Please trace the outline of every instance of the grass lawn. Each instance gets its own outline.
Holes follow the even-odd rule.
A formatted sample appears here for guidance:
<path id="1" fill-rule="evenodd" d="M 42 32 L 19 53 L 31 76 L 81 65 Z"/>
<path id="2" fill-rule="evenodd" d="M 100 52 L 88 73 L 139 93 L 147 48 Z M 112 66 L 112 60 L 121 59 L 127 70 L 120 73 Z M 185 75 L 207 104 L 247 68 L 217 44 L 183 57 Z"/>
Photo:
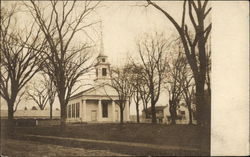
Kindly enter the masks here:
<path id="1" fill-rule="evenodd" d="M 1 148 L 2 152 L 1 153 L 2 155 L 10 157 L 17 156 L 22 157 L 20 156 L 27 157 L 43 157 L 62 156 L 66 156 L 64 157 L 73 156 L 123 156 L 124 154 L 115 153 L 105 150 L 95 150 L 79 148 L 75 148 L 62 146 L 49 144 L 45 144 L 40 142 L 28 141 L 24 141 L 9 139 L 2 142 L 1 143 Z"/>
<path id="2" fill-rule="evenodd" d="M 64 137 L 81 138 L 101 140 L 132 142 L 165 145 L 177 146 L 182 147 L 188 147 L 201 149 L 202 152 L 209 152 L 210 138 L 209 130 L 192 125 L 178 125 L 142 124 L 122 124 L 124 125 L 116 124 L 76 124 L 72 125 L 69 125 L 62 131 L 59 126 L 41 127 L 19 127 L 15 128 L 14 134 L 33 134 L 40 135 L 57 136 Z M 93 148 L 96 146 L 92 146 L 89 148 Z"/>

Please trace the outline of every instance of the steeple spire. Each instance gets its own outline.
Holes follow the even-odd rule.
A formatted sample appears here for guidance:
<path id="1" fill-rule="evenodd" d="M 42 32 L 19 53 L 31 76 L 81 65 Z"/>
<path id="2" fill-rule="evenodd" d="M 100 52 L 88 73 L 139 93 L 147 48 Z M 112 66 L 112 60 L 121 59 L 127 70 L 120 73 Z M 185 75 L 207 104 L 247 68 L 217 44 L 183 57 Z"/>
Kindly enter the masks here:
<path id="1" fill-rule="evenodd" d="M 98 56 L 97 57 L 97 64 L 95 65 L 96 73 L 96 79 L 94 80 L 96 84 L 105 83 L 109 83 L 110 85 L 110 63 L 108 61 L 108 55 L 107 57 L 104 53 L 103 34 L 103 31 L 102 33 L 103 29 L 102 22 L 101 20 L 100 27 L 101 30 L 100 35 L 101 39 L 100 40 L 100 48 L 99 52 L 100 51 Z"/>
<path id="2" fill-rule="evenodd" d="M 100 41 L 101 39 L 100 44 L 100 53 L 99 51 L 100 55 L 102 55 L 100 54 L 104 55 L 104 50 L 103 37 L 103 29 L 102 20 L 100 23 L 100 28 L 101 32 L 100 37 L 101 37 Z"/>

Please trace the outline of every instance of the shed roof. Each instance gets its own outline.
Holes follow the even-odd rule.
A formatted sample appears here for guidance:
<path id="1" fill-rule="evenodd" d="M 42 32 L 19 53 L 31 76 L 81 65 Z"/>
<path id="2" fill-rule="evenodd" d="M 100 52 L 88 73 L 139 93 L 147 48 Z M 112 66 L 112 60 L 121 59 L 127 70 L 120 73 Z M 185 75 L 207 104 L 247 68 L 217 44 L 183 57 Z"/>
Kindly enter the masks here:
<path id="1" fill-rule="evenodd" d="M 155 106 L 156 111 L 158 111 L 162 110 L 168 106 Z M 151 107 L 148 107 L 146 110 L 151 112 Z M 142 110 L 145 111 L 145 109 Z"/>

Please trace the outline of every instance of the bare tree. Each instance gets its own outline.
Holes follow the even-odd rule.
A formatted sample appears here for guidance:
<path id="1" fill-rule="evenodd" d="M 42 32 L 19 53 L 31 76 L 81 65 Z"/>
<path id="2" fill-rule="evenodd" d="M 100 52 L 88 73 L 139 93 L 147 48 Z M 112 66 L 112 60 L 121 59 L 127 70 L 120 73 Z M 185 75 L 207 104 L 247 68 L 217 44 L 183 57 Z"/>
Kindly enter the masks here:
<path id="1" fill-rule="evenodd" d="M 121 68 L 112 68 L 111 73 L 111 79 L 112 77 L 111 84 L 112 88 L 114 88 L 118 94 L 119 100 L 119 101 L 115 102 L 119 105 L 120 111 L 120 123 L 123 123 L 123 115 L 126 104 L 126 100 L 127 102 L 132 95 L 133 93 L 133 86 L 131 76 L 131 66 L 125 66 Z"/>
<path id="2" fill-rule="evenodd" d="M 141 84 L 138 89 L 139 89 L 139 92 L 140 96 L 143 106 L 143 108 L 145 112 L 146 117 L 149 117 L 148 114 L 147 110 L 149 102 L 150 102 L 150 93 L 146 83 L 146 81 L 147 80 L 143 79 L 141 80 Z"/>
<path id="3" fill-rule="evenodd" d="M 193 73 L 196 87 L 197 111 L 197 123 L 200 125 L 210 123 L 210 117 L 205 117 L 203 113 L 211 111 L 204 111 L 205 97 L 205 83 L 207 71 L 207 67 L 206 46 L 212 26 L 212 23 L 209 21 L 206 27 L 206 20 L 209 15 L 211 8 L 209 5 L 208 0 L 203 1 L 199 0 L 193 1 L 195 0 L 189 0 L 191 1 L 184 0 L 183 4 L 182 19 L 180 24 L 165 10 L 156 3 L 151 1 L 152 0 L 147 0 L 148 5 L 147 6 L 151 5 L 152 6 L 164 14 L 167 18 L 174 26 L 179 34 L 184 48 L 186 57 Z M 187 21 L 187 17 L 187 13 L 192 25 L 192 26 L 188 28 Z M 189 31 L 194 29 L 195 34 L 193 40 Z"/>
<path id="4" fill-rule="evenodd" d="M 143 77 L 145 74 L 143 67 L 144 66 L 139 64 L 139 65 L 135 63 L 135 62 L 131 57 L 132 75 L 132 83 L 134 88 L 133 91 L 133 96 L 132 96 L 136 106 L 137 122 L 138 123 L 140 123 L 140 118 L 139 107 L 142 102 L 143 108 L 145 112 L 146 117 L 148 117 L 148 114 L 147 109 L 150 99 L 150 95 L 146 82 L 145 77 Z"/>
<path id="5" fill-rule="evenodd" d="M 37 81 L 32 83 L 32 85 L 27 93 L 27 99 L 33 100 L 38 106 L 41 109 L 39 110 L 44 110 L 44 109 L 49 102 L 50 108 L 50 119 L 52 119 L 52 111 L 54 100 L 55 100 L 56 90 L 53 84 L 53 81 L 46 76 L 46 74 L 42 73 L 41 75 L 43 76 L 42 80 L 40 80 L 37 84 Z"/>
<path id="6" fill-rule="evenodd" d="M 189 114 L 189 124 L 193 124 L 193 111 L 192 106 L 194 91 L 194 85 L 192 83 L 192 77 L 185 77 L 183 81 L 182 88 L 183 90 L 182 95 L 185 101 L 188 108 Z"/>
<path id="7" fill-rule="evenodd" d="M 56 93 L 56 89 L 53 83 L 52 79 L 51 79 L 44 74 L 43 76 L 44 78 L 44 83 L 46 90 L 48 98 L 48 102 L 50 107 L 50 119 L 54 118 L 53 117 L 53 104 L 55 99 Z"/>
<path id="8" fill-rule="evenodd" d="M 182 68 L 180 68 L 180 73 L 181 73 L 179 78 L 177 78 L 177 80 L 179 83 L 181 87 L 182 91 L 182 96 L 184 99 L 188 109 L 189 113 L 189 124 L 193 124 L 193 114 L 192 103 L 194 100 L 194 91 L 195 83 L 194 85 L 193 75 L 187 61 L 186 57 L 182 56 L 178 56 L 181 58 Z"/>
<path id="9" fill-rule="evenodd" d="M 1 67 L 0 90 L 0 95 L 6 100 L 8 107 L 8 119 L 11 125 L 13 118 L 14 114 L 21 99 L 24 93 L 22 93 L 23 89 L 27 83 L 39 70 L 41 65 L 42 61 L 40 54 L 43 49 L 44 42 L 39 38 L 40 34 L 40 30 L 36 30 L 33 23 L 28 32 L 26 32 L 27 28 L 21 30 L 16 23 L 14 18 L 15 8 L 10 11 L 5 10 L 5 8 L 1 8 L 1 28 L 0 26 L 1 46 L 0 48 L 1 52 Z M 17 100 L 18 95 L 19 95 L 19 99 Z M 21 34 L 25 32 L 25 35 Z"/>
<path id="10" fill-rule="evenodd" d="M 43 84 L 43 81 L 39 81 L 39 85 L 34 83 L 33 84 L 27 93 L 28 100 L 32 100 L 33 101 L 37 104 L 40 109 L 40 110 L 44 110 L 45 106 L 46 106 L 48 101 L 48 97 L 46 89 Z"/>
<path id="11" fill-rule="evenodd" d="M 193 101 L 193 97 L 194 91 L 193 92 L 194 86 L 193 75 L 184 53 L 181 41 L 177 40 L 177 41 L 174 45 L 172 52 L 169 58 L 172 59 L 168 61 L 169 65 L 169 71 L 167 74 L 166 82 L 167 86 L 166 86 L 169 92 L 169 98 L 170 110 L 172 122 L 172 124 L 175 124 L 175 120 L 177 116 L 176 109 L 176 108 L 179 104 L 179 103 L 182 99 L 183 98 L 186 103 L 187 107 L 189 111 L 189 119 L 190 119 L 189 123 L 192 124 L 192 115 L 193 111 L 191 105 Z"/>
<path id="12" fill-rule="evenodd" d="M 132 76 L 131 81 L 133 88 L 133 92 L 132 96 L 133 100 L 135 103 L 136 107 L 137 123 L 140 123 L 140 115 L 139 110 L 140 102 L 142 101 L 141 94 L 141 89 L 143 85 L 143 68 L 144 67 L 140 66 L 137 65 L 133 63 L 129 66 L 131 66 L 131 70 Z"/>
<path id="13" fill-rule="evenodd" d="M 133 99 L 135 103 L 136 107 L 137 122 L 138 123 L 140 123 L 140 117 L 139 108 L 141 99 L 140 94 L 140 88 L 139 90 L 140 82 L 139 77 L 136 77 L 133 82 L 134 90 L 133 95 Z"/>
<path id="14" fill-rule="evenodd" d="M 138 89 L 139 88 L 136 88 L 133 95 L 133 99 L 135 103 L 136 107 L 136 113 L 137 119 L 137 123 L 140 123 L 140 116 L 139 109 L 141 98 L 140 97 L 140 93 Z M 135 83 L 137 84 L 139 82 L 136 81 Z"/>
<path id="15" fill-rule="evenodd" d="M 133 77 L 132 81 L 134 88 L 133 98 L 136 105 L 137 118 L 137 122 L 139 122 L 139 108 L 140 102 L 142 102 L 146 117 L 148 117 L 148 114 L 147 109 L 150 99 L 150 95 L 149 90 L 147 86 L 147 81 L 144 76 L 145 74 L 145 72 L 143 66 L 144 65 L 138 64 L 133 60 L 135 59 L 130 58 L 133 67 L 132 69 Z"/>
<path id="16" fill-rule="evenodd" d="M 84 1 L 80 2 L 72 1 L 62 1 L 62 2 L 51 0 L 48 4 L 46 9 L 39 6 L 39 2 L 35 2 L 32 0 L 30 5 L 26 3 L 25 4 L 30 11 L 32 15 L 41 29 L 43 33 L 46 38 L 48 45 L 48 51 L 44 52 L 46 57 L 46 61 L 44 65 L 46 67 L 45 70 L 48 75 L 55 85 L 59 100 L 61 109 L 61 126 L 64 127 L 66 122 L 66 107 L 68 103 L 70 97 L 74 91 L 72 89 L 81 76 L 87 72 L 93 65 L 88 63 L 90 59 L 89 50 L 90 46 L 86 42 L 81 44 L 77 47 L 73 39 L 77 32 L 83 32 L 88 36 L 86 29 L 96 23 L 92 21 L 90 22 L 87 20 L 92 14 L 95 10 L 100 2 L 98 1 Z M 74 11 L 78 9 L 77 13 Z M 82 8 L 77 8 L 80 6 Z"/>
<path id="17" fill-rule="evenodd" d="M 171 61 L 169 61 L 169 70 L 167 74 L 168 75 L 167 82 L 167 88 L 169 95 L 169 110 L 171 117 L 171 124 L 176 124 L 177 114 L 177 108 L 181 99 L 182 93 L 182 78 L 183 60 L 184 60 L 182 56 L 181 57 L 181 52 L 178 52 L 178 55 L 175 57 L 171 58 Z"/>
<path id="18" fill-rule="evenodd" d="M 164 77 L 165 77 L 166 65 L 166 57 L 168 45 L 168 43 L 163 34 L 154 33 L 156 34 L 152 36 L 148 35 L 142 40 L 137 43 L 138 51 L 139 51 L 140 59 L 142 62 L 143 68 L 145 72 L 145 76 L 144 74 L 143 76 L 146 81 L 146 84 L 150 94 L 151 107 L 152 117 L 152 123 L 156 123 L 156 113 L 155 106 L 159 98 Z"/>

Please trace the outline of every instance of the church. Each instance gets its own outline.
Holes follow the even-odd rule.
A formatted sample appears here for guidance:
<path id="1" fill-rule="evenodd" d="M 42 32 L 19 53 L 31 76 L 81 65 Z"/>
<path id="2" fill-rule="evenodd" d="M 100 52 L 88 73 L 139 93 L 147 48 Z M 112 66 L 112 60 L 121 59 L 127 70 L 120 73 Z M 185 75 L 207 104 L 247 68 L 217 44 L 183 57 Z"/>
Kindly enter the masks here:
<path id="1" fill-rule="evenodd" d="M 70 97 L 69 102 L 67 106 L 67 117 L 66 121 L 69 123 L 81 122 L 94 123 L 116 123 L 120 122 L 120 106 L 116 103 L 119 99 L 118 93 L 111 86 L 110 64 L 108 61 L 108 57 L 102 53 L 100 53 L 97 58 L 97 64 L 95 64 L 96 76 L 93 87 L 86 90 L 80 92 Z M 128 100 L 126 100 L 126 104 L 123 113 L 123 121 L 128 123 L 130 113 Z"/>

